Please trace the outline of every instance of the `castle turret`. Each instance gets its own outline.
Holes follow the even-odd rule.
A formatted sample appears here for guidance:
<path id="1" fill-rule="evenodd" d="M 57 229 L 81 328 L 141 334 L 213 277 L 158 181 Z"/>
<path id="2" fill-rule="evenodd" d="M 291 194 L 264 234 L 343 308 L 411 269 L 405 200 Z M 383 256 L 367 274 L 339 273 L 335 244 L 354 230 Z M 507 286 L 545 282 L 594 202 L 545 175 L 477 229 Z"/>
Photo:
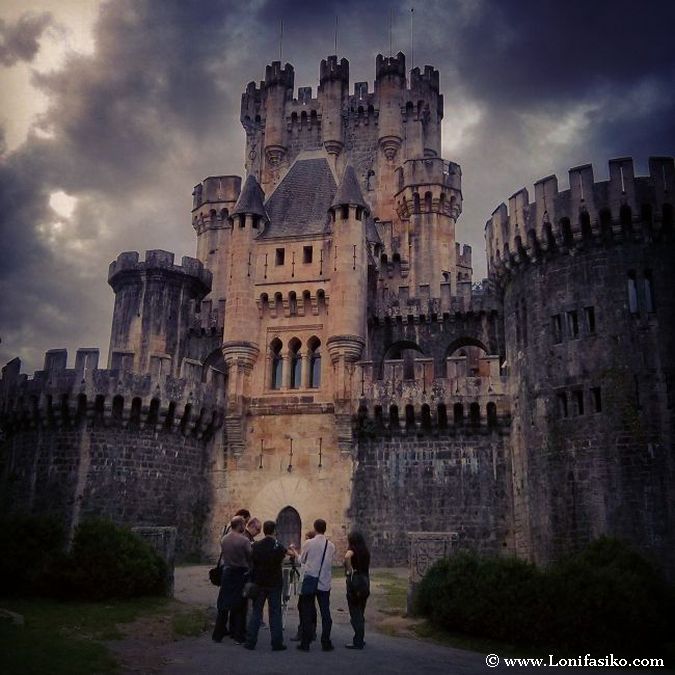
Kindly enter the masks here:
<path id="1" fill-rule="evenodd" d="M 427 287 L 431 297 L 439 297 L 441 283 L 451 283 L 451 294 L 456 294 L 458 278 L 455 241 L 455 226 L 462 209 L 461 172 L 459 165 L 436 158 L 407 160 L 402 167 L 398 169 L 400 190 L 396 197 L 396 206 L 400 220 L 408 222 L 409 242 L 409 251 L 402 251 L 410 256 L 410 266 L 413 285 L 421 291 L 421 287 Z"/>
<path id="2" fill-rule="evenodd" d="M 281 61 L 275 61 L 266 68 L 264 96 L 265 96 L 265 131 L 264 150 L 267 169 L 275 176 L 286 157 L 286 124 L 285 113 L 286 101 L 292 99 L 294 83 L 294 71 L 293 66 L 287 63 L 282 70 Z M 276 177 L 272 181 L 276 184 Z"/>
<path id="3" fill-rule="evenodd" d="M 332 264 L 330 337 L 326 343 L 333 363 L 337 365 L 336 371 L 335 394 L 338 400 L 344 398 L 346 364 L 358 360 L 365 344 L 366 328 L 366 317 L 364 293 L 367 282 L 367 263 L 366 220 L 369 209 L 364 199 L 353 166 L 347 165 L 331 207 L 333 222 L 333 241 Z"/>
<path id="4" fill-rule="evenodd" d="M 233 421 L 241 421 L 241 415 L 249 395 L 249 380 L 252 368 L 259 354 L 259 349 L 256 339 L 258 324 L 258 313 L 254 295 L 255 275 L 255 253 L 254 240 L 269 220 L 263 203 L 264 195 L 255 176 L 248 175 L 238 201 L 231 215 L 232 225 L 229 248 L 230 261 L 227 285 L 225 318 L 222 351 L 228 370 L 228 415 L 225 422 L 229 429 Z M 231 430 L 231 434 L 244 433 L 238 423 Z"/>
<path id="5" fill-rule="evenodd" d="M 217 301 L 225 297 L 227 274 L 227 262 L 230 258 L 227 254 L 226 245 L 231 224 L 229 217 L 235 206 L 241 190 L 241 178 L 237 176 L 213 176 L 205 179 L 193 189 L 192 224 L 197 234 L 197 245 L 196 256 L 213 275 L 211 298 Z"/>
<path id="6" fill-rule="evenodd" d="M 349 61 L 343 57 L 338 64 L 337 56 L 331 56 L 321 61 L 320 72 L 320 85 L 318 91 L 318 97 L 322 107 L 322 120 L 321 125 L 323 146 L 329 154 L 335 156 L 339 155 L 344 146 L 343 139 L 343 107 L 348 98 L 349 92 Z"/>
<path id="7" fill-rule="evenodd" d="M 401 108 L 406 85 L 405 55 L 400 51 L 395 57 L 383 57 L 380 53 L 376 58 L 376 70 L 375 91 L 379 109 L 379 129 L 378 140 L 380 148 L 388 160 L 393 160 L 402 144 L 403 136 Z"/>
<path id="8" fill-rule="evenodd" d="M 429 157 L 438 157 L 441 153 L 441 124 L 443 116 L 443 96 L 439 94 L 439 72 L 431 66 L 427 65 L 422 73 L 418 67 L 411 70 L 410 79 L 409 101 L 406 107 L 406 153 L 408 159 L 424 156 Z"/>
<path id="9" fill-rule="evenodd" d="M 182 257 L 182 266 L 175 265 L 173 253 L 160 250 L 148 250 L 142 262 L 137 252 L 124 252 L 109 267 L 108 283 L 113 287 L 115 295 L 109 355 L 109 368 L 125 367 L 140 372 L 150 372 L 154 358 L 174 376 L 178 376 L 183 358 L 187 356 L 187 341 L 190 322 L 195 306 L 211 289 L 211 273 L 205 269 L 199 260 L 189 257 Z"/>

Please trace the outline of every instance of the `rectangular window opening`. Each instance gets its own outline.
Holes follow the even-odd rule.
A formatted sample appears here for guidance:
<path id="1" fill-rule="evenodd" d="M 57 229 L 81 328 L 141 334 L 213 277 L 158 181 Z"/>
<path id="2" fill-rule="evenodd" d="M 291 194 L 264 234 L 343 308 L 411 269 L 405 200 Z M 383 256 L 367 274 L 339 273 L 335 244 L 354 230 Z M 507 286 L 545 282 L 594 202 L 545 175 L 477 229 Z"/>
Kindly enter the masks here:
<path id="1" fill-rule="evenodd" d="M 584 310 L 585 321 L 588 334 L 594 334 L 596 329 L 596 323 L 595 318 L 594 307 L 585 307 Z"/>
<path id="2" fill-rule="evenodd" d="M 552 316 L 552 322 L 553 340 L 554 344 L 558 344 L 562 342 L 562 318 L 560 314 Z"/>
<path id="3" fill-rule="evenodd" d="M 567 418 L 569 415 L 567 396 L 565 392 L 561 392 L 556 395 L 558 404 L 558 410 L 560 418 Z"/>
<path id="4" fill-rule="evenodd" d="M 574 402 L 575 404 L 575 408 L 577 416 L 581 416 L 584 415 L 584 402 L 583 391 L 577 390 L 572 393 Z"/>
<path id="5" fill-rule="evenodd" d="M 570 338 L 575 339 L 579 337 L 579 328 L 578 315 L 576 309 L 571 311 L 567 312 L 567 326 L 568 334 Z"/>
<path id="6" fill-rule="evenodd" d="M 646 270 L 644 274 L 644 293 L 645 309 L 647 313 L 653 313 L 655 309 L 653 290 L 652 274 L 650 270 Z"/>
<path id="7" fill-rule="evenodd" d="M 304 246 L 303 249 L 303 263 L 307 264 L 312 263 L 313 259 L 313 247 L 311 246 Z"/>
<path id="8" fill-rule="evenodd" d="M 600 387 L 591 388 L 591 394 L 593 405 L 593 413 L 601 413 L 602 409 L 601 391 Z"/>
<path id="9" fill-rule="evenodd" d="M 275 265 L 280 266 L 284 265 L 285 261 L 285 249 L 283 248 L 277 248 L 275 254 Z"/>
<path id="10" fill-rule="evenodd" d="M 627 282 L 628 288 L 628 300 L 629 310 L 631 314 L 637 314 L 638 312 L 637 290 L 636 277 L 635 272 L 632 271 L 628 273 L 628 278 Z"/>

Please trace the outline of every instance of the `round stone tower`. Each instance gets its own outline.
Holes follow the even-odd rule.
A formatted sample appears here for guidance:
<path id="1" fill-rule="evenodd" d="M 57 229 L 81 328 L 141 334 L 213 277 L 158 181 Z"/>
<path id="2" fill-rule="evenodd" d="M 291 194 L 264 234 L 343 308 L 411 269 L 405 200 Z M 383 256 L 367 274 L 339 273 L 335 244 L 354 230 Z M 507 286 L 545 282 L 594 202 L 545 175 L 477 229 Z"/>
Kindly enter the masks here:
<path id="1" fill-rule="evenodd" d="M 187 355 L 188 332 L 195 307 L 211 289 L 211 273 L 205 269 L 199 260 L 189 257 L 182 257 L 182 266 L 175 265 L 173 253 L 160 250 L 148 250 L 142 262 L 137 252 L 124 252 L 109 267 L 108 281 L 115 293 L 109 356 L 109 367 L 145 372 L 158 368 L 163 372 L 167 371 L 177 377 L 183 360 Z"/>
<path id="2" fill-rule="evenodd" d="M 675 567 L 675 481 L 673 393 L 675 301 L 671 291 L 675 282 L 672 196 L 675 190 L 675 168 L 672 158 L 651 158 L 649 177 L 634 177 L 632 159 L 611 160 L 608 181 L 595 183 L 590 165 L 573 168 L 569 174 L 570 190 L 559 192 L 555 176 L 536 183 L 533 204 L 523 189 L 496 210 L 486 227 L 490 279 L 503 297 L 507 365 L 513 402 L 512 450 L 517 553 L 541 561 L 551 560 L 603 534 L 625 538 L 659 557 L 672 574 Z"/>

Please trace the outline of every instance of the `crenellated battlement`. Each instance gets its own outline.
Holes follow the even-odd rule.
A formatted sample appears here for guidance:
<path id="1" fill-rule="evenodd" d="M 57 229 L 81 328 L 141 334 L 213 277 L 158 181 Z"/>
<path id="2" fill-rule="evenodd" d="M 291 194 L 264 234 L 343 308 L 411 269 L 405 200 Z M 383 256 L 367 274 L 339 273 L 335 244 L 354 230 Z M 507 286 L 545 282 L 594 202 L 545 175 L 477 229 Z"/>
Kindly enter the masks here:
<path id="1" fill-rule="evenodd" d="M 67 367 L 67 349 L 46 351 L 43 370 L 37 371 L 30 378 L 21 372 L 21 359 L 15 358 L 3 368 L 0 383 L 0 416 L 4 430 L 9 435 L 21 429 L 42 427 L 57 428 L 81 425 L 118 426 L 125 428 L 149 428 L 170 433 L 181 433 L 207 439 L 221 426 L 224 412 L 224 374 L 190 359 L 183 359 L 178 379 L 170 375 L 170 367 L 163 368 L 160 362 L 152 373 L 136 373 L 126 368 L 134 359 L 118 359 L 117 367 L 110 369 L 98 369 L 99 349 L 78 349 L 73 369 Z"/>
<path id="2" fill-rule="evenodd" d="M 273 61 L 271 64 L 266 66 L 264 85 L 268 88 L 277 85 L 283 86 L 284 88 L 292 90 L 294 86 L 294 67 L 287 62 L 282 69 L 280 61 Z"/>
<path id="3" fill-rule="evenodd" d="M 414 214 L 429 212 L 436 212 L 443 213 L 457 220 L 462 210 L 461 175 L 461 169 L 458 164 L 438 158 L 408 159 L 397 171 L 397 178 L 399 191 L 395 194 L 397 212 L 400 218 L 407 220 Z"/>
<path id="4" fill-rule="evenodd" d="M 193 211 L 206 204 L 220 204 L 224 202 L 231 202 L 236 203 L 241 191 L 242 180 L 240 176 L 232 175 L 226 175 L 222 176 L 211 176 L 206 178 L 193 189 Z"/>
<path id="5" fill-rule="evenodd" d="M 450 282 L 440 284 L 441 297 L 431 297 L 429 284 L 420 285 L 417 289 L 402 285 L 395 288 L 388 288 L 385 284 L 378 295 L 372 318 L 379 326 L 394 322 L 404 324 L 417 324 L 435 321 L 441 321 L 467 313 L 479 314 L 496 312 L 498 308 L 497 300 L 492 293 L 479 292 L 473 288 L 470 280 L 463 280 L 456 283 L 457 293 L 452 295 Z"/>
<path id="6" fill-rule="evenodd" d="M 402 52 L 398 52 L 395 56 L 384 57 L 382 54 L 378 54 L 376 58 L 376 82 L 382 78 L 389 76 L 396 76 L 401 77 L 405 86 L 406 74 L 405 56 Z"/>
<path id="7" fill-rule="evenodd" d="M 411 70 L 410 77 L 410 87 L 411 91 L 421 91 L 419 92 L 430 91 L 439 92 L 440 84 L 440 78 L 439 71 L 432 66 L 425 64 L 424 71 L 420 71 L 420 67 L 416 67 Z"/>
<path id="8" fill-rule="evenodd" d="M 145 273 L 150 271 L 155 272 L 165 272 L 169 274 L 191 277 L 204 287 L 204 294 L 210 290 L 212 277 L 211 272 L 205 269 L 200 260 L 187 256 L 182 256 L 181 265 L 174 265 L 174 254 L 163 250 L 156 249 L 146 251 L 144 260 L 140 260 L 139 253 L 135 251 L 121 253 L 109 266 L 108 282 L 113 288 L 122 283 L 131 274 Z"/>
<path id="9" fill-rule="evenodd" d="M 348 87 L 349 79 L 349 62 L 346 58 L 342 58 L 338 63 L 338 58 L 335 54 L 321 61 L 320 66 L 320 84 L 322 85 L 327 81 L 343 81 Z"/>
<path id="10" fill-rule="evenodd" d="M 372 417 L 381 431 L 395 432 L 440 429 L 451 429 L 505 426 L 510 424 L 510 400 L 507 394 L 507 377 L 500 375 L 500 356 L 488 354 L 479 360 L 479 376 L 470 376 L 467 356 L 447 358 L 445 364 L 446 372 L 435 372 L 433 358 L 416 358 L 410 371 L 402 359 L 386 360 L 378 366 L 369 360 L 356 363 L 357 370 L 352 380 L 359 388 L 360 416 Z"/>
<path id="11" fill-rule="evenodd" d="M 530 203 L 528 191 L 524 188 L 511 197 L 507 206 L 503 203 L 494 211 L 485 228 L 489 275 L 499 275 L 511 267 L 527 260 L 535 261 L 541 254 L 554 251 L 569 252 L 596 242 L 625 241 L 649 241 L 672 237 L 673 225 L 673 204 L 675 189 L 675 163 L 672 157 L 652 157 L 649 161 L 649 176 L 635 176 L 632 158 L 622 158 L 609 161 L 609 181 L 594 182 L 592 165 L 584 165 L 569 169 L 569 190 L 559 191 L 557 176 L 549 176 L 535 183 L 534 190 L 535 199 Z"/>

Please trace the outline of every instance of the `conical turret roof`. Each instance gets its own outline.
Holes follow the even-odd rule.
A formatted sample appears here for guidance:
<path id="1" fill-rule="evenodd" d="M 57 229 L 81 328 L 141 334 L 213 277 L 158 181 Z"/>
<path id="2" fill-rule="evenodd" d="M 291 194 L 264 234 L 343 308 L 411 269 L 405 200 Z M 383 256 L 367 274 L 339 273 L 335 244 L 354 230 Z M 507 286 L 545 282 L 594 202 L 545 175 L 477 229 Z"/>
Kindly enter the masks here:
<path id="1" fill-rule="evenodd" d="M 244 214 L 250 214 L 257 215 L 269 220 L 267 213 L 264 206 L 264 194 L 256 178 L 250 173 L 245 182 L 237 202 L 231 214 L 231 215 Z"/>
<path id="2" fill-rule="evenodd" d="M 332 208 L 344 205 L 350 205 L 362 207 L 369 211 L 369 208 L 363 197 L 361 189 L 354 169 L 352 165 L 347 165 L 343 175 L 331 207 Z"/>

